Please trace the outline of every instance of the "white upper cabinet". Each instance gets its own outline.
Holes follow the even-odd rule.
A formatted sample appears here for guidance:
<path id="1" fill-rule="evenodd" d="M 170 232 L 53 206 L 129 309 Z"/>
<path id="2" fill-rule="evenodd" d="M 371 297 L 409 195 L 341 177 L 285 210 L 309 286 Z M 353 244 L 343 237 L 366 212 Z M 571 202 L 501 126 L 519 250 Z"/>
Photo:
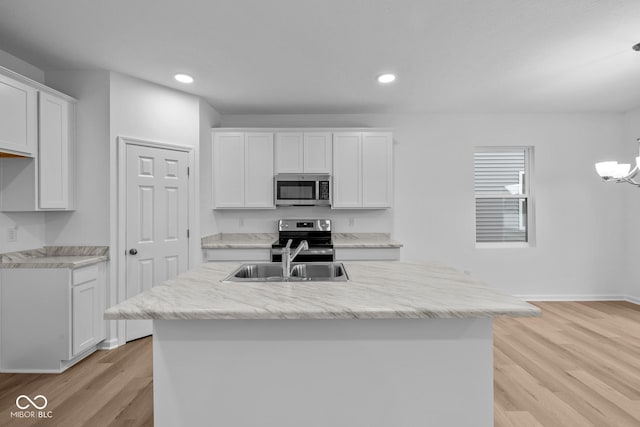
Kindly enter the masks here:
<path id="1" fill-rule="evenodd" d="M 304 133 L 304 172 L 307 173 L 330 174 L 332 171 L 332 134 L 329 132 L 315 132 L 311 133 Z"/>
<path id="2" fill-rule="evenodd" d="M 341 132 L 333 134 L 333 199 L 332 208 L 387 208 L 391 206 L 393 173 L 392 168 L 392 134 L 388 132 Z"/>
<path id="3" fill-rule="evenodd" d="M 334 140 L 333 155 L 333 199 L 332 208 L 362 208 L 362 134 L 358 132 L 333 133 Z"/>
<path id="4" fill-rule="evenodd" d="M 8 212 L 15 211 L 75 210 L 75 160 L 74 156 L 75 120 L 75 100 L 65 95 L 52 90 L 36 82 L 32 82 L 33 87 L 27 85 L 28 80 L 14 85 L 12 90 L 6 83 L 12 79 L 0 74 L 0 140 L 0 150 L 20 155 L 20 157 L 2 156 L 0 171 L 1 178 L 0 203 L 0 210 Z M 18 149 L 15 142 L 13 151 L 8 149 L 7 139 L 22 141 L 22 148 Z M 12 123 L 5 123 L 5 114 L 11 118 Z"/>
<path id="5" fill-rule="evenodd" d="M 244 207 L 244 186 L 245 154 L 244 133 L 238 132 L 230 132 L 226 133 L 214 133 L 213 144 L 213 186 L 214 192 L 213 196 L 214 204 L 214 208 L 235 208 Z"/>
<path id="6" fill-rule="evenodd" d="M 274 143 L 273 133 L 267 132 L 217 132 L 213 131 L 213 193 L 214 209 L 246 208 L 263 209 L 275 208 L 273 194 L 274 160 L 273 161 Z"/>
<path id="7" fill-rule="evenodd" d="M 276 169 L 276 173 L 307 173 L 330 174 L 332 170 L 332 132 L 277 132 L 276 137 L 275 157 Z"/>
<path id="8" fill-rule="evenodd" d="M 392 152 L 392 137 L 391 133 L 364 132 L 362 135 L 362 208 L 387 208 L 391 206 L 393 177 L 392 169 L 393 165 Z"/>
<path id="9" fill-rule="evenodd" d="M 30 157 L 35 156 L 37 144 L 37 90 L 23 83 L 6 76 L 0 74 L 0 151 L 7 153 Z"/>
<path id="10" fill-rule="evenodd" d="M 304 143 L 303 145 L 304 135 L 300 132 L 276 132 L 275 157 L 275 161 L 276 173 L 302 173 L 304 170 Z"/>
<path id="11" fill-rule="evenodd" d="M 44 209 L 64 209 L 69 208 L 71 204 L 70 200 L 69 173 L 70 154 L 69 121 L 69 112 L 72 107 L 69 102 L 53 95 L 40 92 L 39 97 L 39 132 L 40 136 L 38 157 L 39 171 L 39 208 Z"/>
<path id="12" fill-rule="evenodd" d="M 245 133 L 245 201 L 244 206 L 247 208 L 275 208 L 273 190 L 274 192 L 274 167 L 273 158 L 274 146 L 273 133 Z"/>
<path id="13" fill-rule="evenodd" d="M 379 129 L 335 129 L 331 128 L 311 129 L 298 128 L 228 129 L 214 128 L 212 132 L 213 138 L 213 209 L 274 209 L 274 175 L 282 173 L 332 174 L 332 208 L 343 209 L 382 209 L 391 207 L 393 182 L 392 133 Z"/>

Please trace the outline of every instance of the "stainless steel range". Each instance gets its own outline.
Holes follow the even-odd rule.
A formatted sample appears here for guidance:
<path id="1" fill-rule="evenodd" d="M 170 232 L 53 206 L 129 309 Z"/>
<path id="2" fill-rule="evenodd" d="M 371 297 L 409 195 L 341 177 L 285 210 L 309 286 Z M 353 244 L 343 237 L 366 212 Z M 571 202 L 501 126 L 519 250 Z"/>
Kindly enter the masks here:
<path id="1" fill-rule="evenodd" d="M 271 262 L 281 262 L 283 250 L 291 238 L 291 248 L 297 248 L 302 240 L 306 240 L 308 244 L 308 249 L 302 249 L 295 258 L 295 262 L 307 262 L 334 261 L 334 251 L 331 234 L 331 220 L 325 219 L 287 219 L 278 221 L 279 240 L 272 245 L 271 254 Z"/>

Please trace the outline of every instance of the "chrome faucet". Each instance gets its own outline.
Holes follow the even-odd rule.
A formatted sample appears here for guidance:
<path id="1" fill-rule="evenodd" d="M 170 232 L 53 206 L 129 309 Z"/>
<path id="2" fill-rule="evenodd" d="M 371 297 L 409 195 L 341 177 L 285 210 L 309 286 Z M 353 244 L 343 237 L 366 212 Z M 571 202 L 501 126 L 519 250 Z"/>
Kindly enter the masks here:
<path id="1" fill-rule="evenodd" d="M 281 259 L 282 267 L 282 274 L 284 279 L 289 279 L 291 274 L 291 263 L 300 252 L 300 251 L 309 249 L 308 243 L 306 240 L 302 240 L 296 249 L 291 254 L 291 249 L 290 247 L 293 241 L 292 239 L 289 239 L 285 247 L 282 251 Z"/>

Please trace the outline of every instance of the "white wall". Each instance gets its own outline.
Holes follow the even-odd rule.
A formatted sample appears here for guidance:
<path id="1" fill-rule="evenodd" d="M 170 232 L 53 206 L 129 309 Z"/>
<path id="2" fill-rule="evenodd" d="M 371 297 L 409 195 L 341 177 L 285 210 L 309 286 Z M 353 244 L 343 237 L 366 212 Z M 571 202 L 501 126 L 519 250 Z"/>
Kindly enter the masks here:
<path id="1" fill-rule="evenodd" d="M 127 137 L 158 142 L 177 144 L 193 147 L 193 165 L 198 165 L 199 158 L 200 118 L 200 103 L 198 97 L 118 73 L 110 72 L 110 150 L 109 154 L 110 170 L 110 238 L 111 264 L 110 273 L 112 277 L 108 305 L 111 306 L 124 299 L 124 287 L 123 278 L 118 278 L 118 255 L 117 257 L 119 227 L 118 222 L 118 202 L 117 145 L 118 137 Z M 192 236 L 199 236 L 199 212 L 195 209 L 190 209 L 190 228 L 194 231 Z M 192 237 L 190 245 L 193 258 L 190 262 L 201 259 L 200 239 Z M 124 322 L 120 322 L 118 337 L 122 343 L 124 339 Z M 195 184 L 190 186 L 190 202 L 196 201 Z M 112 321 L 109 337 L 115 338 L 115 326 Z M 197 181 L 197 174 L 193 179 Z"/>
<path id="2" fill-rule="evenodd" d="M 0 50 L 0 66 L 4 67 L 38 82 L 43 84 L 45 81 L 45 75 L 44 71 L 7 52 Z"/>
<path id="3" fill-rule="evenodd" d="M 626 252 L 625 258 L 626 262 L 626 294 L 634 298 L 640 304 L 640 263 L 637 258 L 640 239 L 640 188 L 626 184 L 622 184 L 624 187 L 623 222 L 625 242 L 624 248 Z M 640 107 L 626 113 L 623 118 L 624 142 L 624 156 L 611 159 L 623 162 L 632 162 L 639 155 L 637 139 L 640 138 Z M 640 181 L 640 174 L 635 180 Z"/>
<path id="4" fill-rule="evenodd" d="M 247 126 L 349 126 L 390 127 L 394 128 L 395 209 L 374 219 L 375 213 L 353 212 L 357 223 L 366 223 L 369 231 L 392 231 L 395 238 L 404 243 L 403 260 L 436 261 L 451 265 L 508 292 L 523 295 L 552 296 L 620 295 L 624 291 L 621 252 L 618 243 L 622 236 L 621 210 L 624 188 L 603 184 L 594 172 L 593 164 L 605 154 L 620 156 L 622 151 L 622 118 L 616 114 L 568 115 L 465 115 L 408 114 L 404 115 L 355 115 L 223 116 L 222 127 Z M 473 148 L 483 145 L 526 145 L 535 147 L 535 157 L 536 247 L 524 249 L 476 249 L 474 241 Z M 237 217 L 246 216 L 257 221 L 258 213 L 216 213 L 221 231 L 238 230 Z M 345 231 L 342 224 L 335 230 Z"/>
<path id="5" fill-rule="evenodd" d="M 193 148 L 194 167 L 199 163 L 200 117 L 200 101 L 198 97 L 125 75 L 112 72 L 110 80 L 110 126 L 111 192 L 111 245 L 113 250 L 117 241 L 117 226 L 116 222 L 118 213 L 117 194 L 117 146 L 118 136 L 188 146 Z M 195 236 L 199 236 L 199 211 L 190 208 L 189 226 Z M 194 249 L 199 246 L 199 239 L 192 239 L 192 253 L 199 261 L 200 251 Z M 189 198 L 194 204 L 197 198 L 194 185 L 189 188 Z M 198 182 L 198 177 L 195 173 L 192 183 Z"/>
<path id="6" fill-rule="evenodd" d="M 109 245 L 109 161 L 109 95 L 110 78 L 108 71 L 92 70 L 47 70 L 46 75 L 47 85 L 78 99 L 77 108 L 76 141 L 75 152 L 76 178 L 76 210 L 72 212 L 52 212 L 46 214 L 46 244 L 51 245 Z"/>
<path id="7" fill-rule="evenodd" d="M 196 238 L 213 234 L 218 233 L 218 226 L 215 215 L 211 209 L 212 201 L 211 181 L 212 177 L 211 159 L 212 153 L 211 132 L 211 128 L 220 126 L 221 122 L 221 115 L 205 101 L 200 99 L 200 121 L 199 125 L 200 141 L 200 161 L 198 166 L 199 170 L 199 192 L 200 230 L 200 234 L 196 235 Z"/>

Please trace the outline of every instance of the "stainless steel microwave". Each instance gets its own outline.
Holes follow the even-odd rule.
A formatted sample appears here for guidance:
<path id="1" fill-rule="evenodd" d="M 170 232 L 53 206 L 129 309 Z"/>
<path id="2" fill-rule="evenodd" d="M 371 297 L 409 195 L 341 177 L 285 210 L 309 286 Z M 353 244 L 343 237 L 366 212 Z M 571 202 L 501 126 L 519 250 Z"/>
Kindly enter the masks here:
<path id="1" fill-rule="evenodd" d="M 274 179 L 274 186 L 275 202 L 276 206 L 331 206 L 331 177 L 327 174 L 320 174 L 288 173 L 276 175 Z"/>

